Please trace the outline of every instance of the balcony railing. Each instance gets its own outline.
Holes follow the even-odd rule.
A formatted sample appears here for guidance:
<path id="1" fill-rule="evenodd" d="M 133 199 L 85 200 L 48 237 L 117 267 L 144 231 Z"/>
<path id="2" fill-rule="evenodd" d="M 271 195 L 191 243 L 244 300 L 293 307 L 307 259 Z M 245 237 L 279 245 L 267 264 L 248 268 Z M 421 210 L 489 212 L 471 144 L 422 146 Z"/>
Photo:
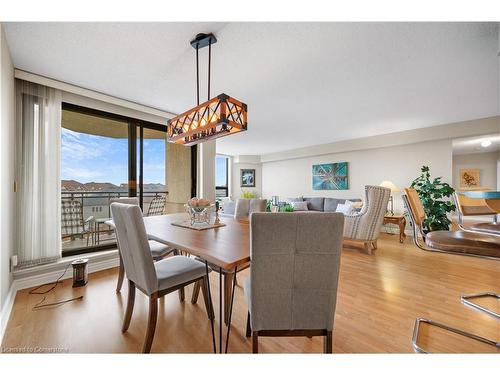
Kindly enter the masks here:
<path id="1" fill-rule="evenodd" d="M 73 250 L 90 250 L 97 249 L 117 243 L 114 233 L 104 222 L 111 218 L 110 200 L 114 198 L 127 197 L 128 191 L 64 191 L 60 193 L 64 211 L 65 203 L 73 201 L 79 202 L 73 210 L 74 214 L 69 217 L 62 212 L 62 235 L 63 239 L 62 248 L 63 252 Z M 147 213 L 150 204 L 153 199 L 158 196 L 168 196 L 168 191 L 143 191 L 143 212 Z"/>
<path id="2" fill-rule="evenodd" d="M 227 197 L 229 196 L 228 191 L 228 187 L 224 186 L 216 186 L 216 198 L 222 198 Z"/>

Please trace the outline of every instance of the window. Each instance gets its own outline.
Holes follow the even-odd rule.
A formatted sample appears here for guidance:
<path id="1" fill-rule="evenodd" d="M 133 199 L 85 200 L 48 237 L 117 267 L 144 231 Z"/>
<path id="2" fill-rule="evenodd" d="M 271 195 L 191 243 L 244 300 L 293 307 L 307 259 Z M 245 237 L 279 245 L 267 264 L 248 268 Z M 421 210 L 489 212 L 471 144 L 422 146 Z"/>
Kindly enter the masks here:
<path id="1" fill-rule="evenodd" d="M 216 166 L 215 165 L 216 174 L 215 178 L 216 184 L 216 199 L 219 200 L 224 197 L 228 197 L 229 193 L 228 188 L 229 188 L 228 179 L 229 161 L 229 157 L 222 155 L 217 155 L 215 160 Z"/>

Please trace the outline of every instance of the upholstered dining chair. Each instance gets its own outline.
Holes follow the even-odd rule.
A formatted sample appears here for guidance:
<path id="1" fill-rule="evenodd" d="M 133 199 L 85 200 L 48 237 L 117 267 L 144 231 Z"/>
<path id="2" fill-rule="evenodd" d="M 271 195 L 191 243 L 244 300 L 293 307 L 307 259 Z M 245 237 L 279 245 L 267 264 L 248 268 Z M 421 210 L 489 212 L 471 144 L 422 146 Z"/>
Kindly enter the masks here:
<path id="1" fill-rule="evenodd" d="M 251 232 L 251 259 L 250 278 L 245 280 L 244 289 L 249 311 L 247 319 L 247 338 L 252 334 L 253 352 L 258 353 L 258 336 L 324 336 L 324 353 L 332 353 L 332 335 L 335 312 L 344 220 L 343 213 L 321 213 L 313 214 L 298 212 L 296 213 L 254 213 L 250 218 Z"/>
<path id="2" fill-rule="evenodd" d="M 377 242 L 383 222 L 391 192 L 390 189 L 379 186 L 366 185 L 365 188 L 365 201 L 362 210 L 358 213 L 345 215 L 344 234 L 344 238 L 348 240 L 362 243 L 368 254 L 371 254 L 372 248 L 377 250 Z"/>
<path id="3" fill-rule="evenodd" d="M 136 288 L 149 297 L 149 307 L 148 324 L 142 350 L 143 353 L 149 353 L 153 342 L 157 318 L 158 306 L 158 298 L 177 290 L 197 281 L 201 283 L 203 293 L 207 296 L 205 300 L 209 302 L 206 306 L 207 313 L 211 321 L 213 334 L 213 321 L 211 311 L 212 304 L 208 290 L 209 282 L 207 278 L 208 266 L 191 258 L 183 256 L 173 256 L 154 262 L 149 244 L 141 210 L 138 206 L 119 203 L 111 203 L 111 210 L 117 236 L 120 243 L 120 249 L 129 285 L 127 306 L 121 332 L 126 332 L 130 324 L 134 305 Z"/>
<path id="4" fill-rule="evenodd" d="M 476 232 L 460 230 L 456 231 L 439 230 L 426 233 L 423 227 L 423 223 L 426 216 L 425 210 L 417 191 L 411 188 L 405 188 L 404 193 L 402 197 L 409 214 L 414 233 L 413 238 L 414 243 L 419 249 L 431 252 L 451 254 L 454 255 L 467 255 L 500 261 L 500 236 Z M 419 352 L 426 353 L 425 349 L 421 348 L 418 343 L 420 324 L 423 323 L 435 326 L 462 336 L 464 336 L 489 345 L 500 347 L 500 343 L 435 321 L 424 318 L 416 318 L 412 340 L 412 344 L 415 350 Z M 461 298 L 462 302 L 498 318 L 500 318 L 500 314 L 489 309 L 471 302 L 469 298 L 476 298 L 488 296 L 500 299 L 500 295 L 492 292 L 487 292 L 468 296 L 462 295 Z M 424 239 L 424 243 L 420 240 L 420 236 Z"/>
<path id="5" fill-rule="evenodd" d="M 238 199 L 236 203 L 234 215 L 233 217 L 237 220 L 249 220 L 250 215 L 256 212 L 266 212 L 267 200 L 253 198 L 251 199 Z M 217 273 L 222 272 L 224 277 L 224 296 L 231 296 L 232 290 L 234 272 L 225 270 L 215 265 L 210 264 L 211 269 Z M 225 298 L 224 303 L 224 321 L 226 325 L 229 324 L 230 298 Z M 197 303 L 200 287 L 198 283 L 194 287 L 191 301 L 193 304 Z M 246 269 L 251 265 L 248 263 L 238 267 L 238 273 Z M 196 259 L 201 261 L 201 257 Z"/>
<path id="6" fill-rule="evenodd" d="M 156 261 L 162 259 L 169 254 L 176 251 L 175 249 L 163 244 L 153 240 L 149 240 L 149 243 L 153 259 Z M 118 293 L 120 292 L 122 287 L 125 274 L 125 271 L 120 251 L 120 247 L 119 242 L 117 236 L 117 245 L 119 252 L 120 260 L 118 278 L 117 282 L 116 291 Z M 119 203 L 128 204 L 132 205 L 139 206 L 139 199 L 136 197 L 120 197 L 116 198 L 110 198 L 110 204 L 115 203 Z M 179 297 L 182 302 L 184 299 L 184 290 L 180 288 L 179 293 Z"/>

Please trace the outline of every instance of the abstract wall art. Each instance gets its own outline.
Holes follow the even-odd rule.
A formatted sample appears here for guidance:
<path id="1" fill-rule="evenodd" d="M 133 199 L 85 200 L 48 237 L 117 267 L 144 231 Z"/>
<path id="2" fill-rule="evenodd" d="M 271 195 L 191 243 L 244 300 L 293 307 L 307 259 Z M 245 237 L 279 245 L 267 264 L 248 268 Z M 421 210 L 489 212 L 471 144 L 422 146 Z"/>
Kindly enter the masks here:
<path id="1" fill-rule="evenodd" d="M 348 190 L 348 162 L 340 162 L 338 163 L 334 163 L 313 165 L 312 170 L 312 178 L 313 190 Z"/>

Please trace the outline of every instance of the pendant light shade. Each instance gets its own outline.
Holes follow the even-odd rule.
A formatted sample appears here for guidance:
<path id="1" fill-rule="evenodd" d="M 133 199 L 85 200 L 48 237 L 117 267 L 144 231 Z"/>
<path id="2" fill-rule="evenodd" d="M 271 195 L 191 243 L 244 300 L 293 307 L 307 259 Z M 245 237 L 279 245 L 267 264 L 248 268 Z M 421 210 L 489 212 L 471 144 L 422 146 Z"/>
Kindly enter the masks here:
<path id="1" fill-rule="evenodd" d="M 205 102 L 168 121 L 168 138 L 170 142 L 182 144 L 194 144 L 247 130 L 247 105 L 225 94 L 221 94 L 216 97 Z"/>
<path id="2" fill-rule="evenodd" d="M 168 128 L 168 141 L 174 143 L 187 145 L 191 145 L 243 131 L 247 130 L 247 105 L 225 94 L 221 94 L 211 99 L 210 96 L 211 45 L 218 41 L 213 34 L 198 34 L 195 39 L 190 42 L 191 46 L 196 50 L 196 58 L 197 106 L 169 120 L 167 124 Z M 208 46 L 208 100 L 200 105 L 199 101 L 199 66 L 198 53 L 199 49 Z"/>

